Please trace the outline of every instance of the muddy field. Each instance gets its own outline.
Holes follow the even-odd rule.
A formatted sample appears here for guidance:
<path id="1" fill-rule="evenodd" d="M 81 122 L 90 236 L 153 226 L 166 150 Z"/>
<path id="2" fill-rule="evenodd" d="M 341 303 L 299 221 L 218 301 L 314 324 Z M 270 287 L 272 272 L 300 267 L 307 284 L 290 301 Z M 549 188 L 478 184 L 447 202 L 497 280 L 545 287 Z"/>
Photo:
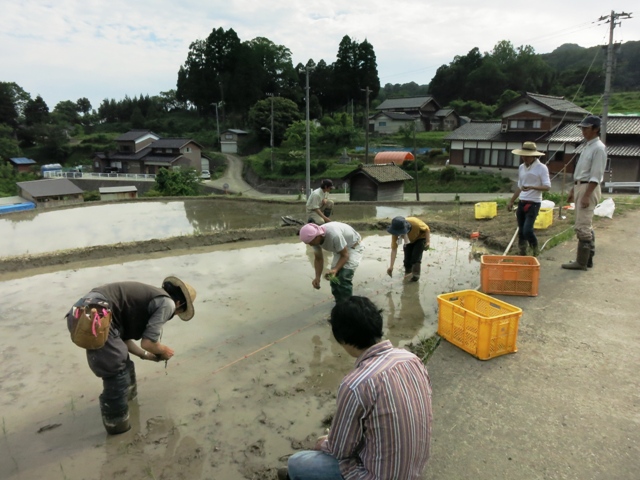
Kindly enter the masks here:
<path id="1" fill-rule="evenodd" d="M 286 457 L 298 449 L 311 447 L 331 419 L 337 386 L 354 362 L 332 338 L 326 319 L 333 303 L 327 283 L 317 292 L 310 287 L 313 274 L 311 250 L 297 241 L 295 228 L 250 229 L 100 247 L 1 260 L 0 283 L 5 301 L 0 304 L 0 351 L 3 367 L 0 377 L 0 408 L 3 425 L 0 454 L 0 479 L 274 479 L 276 468 L 286 462 Z M 187 323 L 174 319 L 166 325 L 162 341 L 176 350 L 176 356 L 166 365 L 136 360 L 139 396 L 131 405 L 133 429 L 122 435 L 107 437 L 101 424 L 98 401 L 102 383 L 89 372 L 83 351 L 70 342 L 61 316 L 75 300 L 96 284 L 129 279 L 158 285 L 167 274 L 177 274 L 197 288 L 196 317 Z M 479 275 L 478 253 L 489 247 L 501 254 L 515 231 L 514 215 L 503 212 L 493 220 L 475 221 L 472 205 L 461 205 L 459 210 L 436 211 L 426 220 L 433 232 L 432 251 L 426 253 L 421 283 L 406 283 L 398 272 L 392 279 L 385 275 L 389 254 L 389 237 L 384 231 L 389 221 L 353 222 L 354 227 L 365 234 L 366 255 L 354 278 L 354 293 L 371 297 L 384 311 L 386 337 L 399 347 L 433 334 L 437 326 L 437 295 L 444 292 L 477 287 Z M 567 219 L 540 233 L 541 242 L 571 225 Z M 479 232 L 481 245 L 469 242 L 470 233 Z"/>
<path id="2" fill-rule="evenodd" d="M 52 253 L 37 254 L 8 257 L 0 257 L 0 278 L 14 278 L 53 268 L 80 268 L 88 262 L 92 264 L 109 264 L 115 260 L 122 262 L 134 259 L 141 255 L 159 258 L 164 256 L 181 254 L 198 248 L 252 240 L 262 240 L 279 238 L 286 239 L 295 238 L 298 228 L 284 226 L 275 228 L 259 228 L 212 232 L 195 235 L 178 236 L 164 239 L 155 239 L 59 251 Z M 476 220 L 473 203 L 454 206 L 444 204 L 441 208 L 435 207 L 431 214 L 422 217 L 430 226 L 433 233 L 468 239 L 473 232 L 479 232 L 479 242 L 487 248 L 502 254 L 512 238 L 515 231 L 515 215 L 503 209 L 492 219 Z M 572 226 L 573 218 L 572 212 L 568 212 L 567 217 L 559 220 L 556 213 L 551 227 L 535 231 L 541 244 L 553 236 L 559 234 Z M 372 231 L 384 232 L 389 223 L 389 219 L 379 220 L 362 220 L 352 221 L 342 219 L 361 232 Z"/>

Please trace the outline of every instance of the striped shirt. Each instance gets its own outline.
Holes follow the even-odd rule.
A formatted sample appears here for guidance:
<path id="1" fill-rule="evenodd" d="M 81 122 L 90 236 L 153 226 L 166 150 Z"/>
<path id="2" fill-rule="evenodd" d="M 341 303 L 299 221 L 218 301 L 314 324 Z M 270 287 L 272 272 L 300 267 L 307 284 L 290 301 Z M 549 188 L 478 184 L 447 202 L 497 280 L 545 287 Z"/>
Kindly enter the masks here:
<path id="1" fill-rule="evenodd" d="M 321 444 L 321 449 L 338 459 L 341 473 L 346 480 L 407 480 L 420 479 L 429 457 L 432 418 L 431 399 L 431 384 L 426 368 L 419 358 L 408 351 L 393 348 L 391 341 L 385 340 L 367 349 L 356 361 L 355 369 L 344 378 L 339 388 L 337 398 L 337 409 L 328 438 Z"/>

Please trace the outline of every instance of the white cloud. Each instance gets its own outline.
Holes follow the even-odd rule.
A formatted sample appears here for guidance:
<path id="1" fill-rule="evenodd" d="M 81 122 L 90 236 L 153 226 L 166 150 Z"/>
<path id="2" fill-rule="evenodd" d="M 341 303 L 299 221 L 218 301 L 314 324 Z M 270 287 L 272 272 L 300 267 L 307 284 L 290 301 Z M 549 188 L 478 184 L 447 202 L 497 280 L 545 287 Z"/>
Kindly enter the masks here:
<path id="1" fill-rule="evenodd" d="M 609 26 L 597 21 L 598 17 L 609 14 L 612 7 L 596 0 L 585 0 L 579 3 L 544 0 L 526 3 L 498 0 L 481 3 L 469 0 L 432 1 L 412 0 L 306 0 L 273 0 L 267 3 L 248 0 L 188 0 L 180 2 L 167 0 L 110 1 L 94 0 L 11 0 L 5 2 L 0 20 L 0 61 L 3 73 L 0 81 L 15 81 L 33 96 L 41 94 L 51 109 L 60 101 L 88 97 L 96 108 L 104 97 L 120 99 L 126 95 L 155 94 L 175 87 L 178 68 L 185 61 L 190 42 L 207 37 L 213 28 L 234 29 L 242 41 L 265 37 L 292 50 L 294 65 L 311 59 L 334 62 L 340 40 L 347 35 L 362 42 L 365 38 L 374 46 L 382 84 L 414 81 L 420 84 L 428 83 L 438 67 L 476 47 L 482 52 L 490 51 L 499 40 L 509 40 L 516 46 L 531 44 L 538 53 L 547 53 L 564 43 L 576 43 L 585 47 L 607 43 Z M 615 31 L 616 41 L 640 40 L 640 20 L 625 20 Z M 615 6 L 616 11 L 632 12 L 636 1 L 620 0 Z"/>

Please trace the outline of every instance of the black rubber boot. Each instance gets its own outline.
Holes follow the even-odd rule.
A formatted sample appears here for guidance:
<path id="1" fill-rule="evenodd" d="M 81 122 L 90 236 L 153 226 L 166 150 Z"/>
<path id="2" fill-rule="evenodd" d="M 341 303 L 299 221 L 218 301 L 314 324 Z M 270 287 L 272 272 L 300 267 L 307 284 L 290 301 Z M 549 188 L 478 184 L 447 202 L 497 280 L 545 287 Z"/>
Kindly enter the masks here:
<path id="1" fill-rule="evenodd" d="M 590 246 L 591 242 L 587 241 L 579 241 L 578 248 L 575 261 L 570 263 L 562 264 L 562 268 L 572 270 L 580 270 L 587 271 L 587 265 L 590 254 L 591 248 Z"/>
<path id="2" fill-rule="evenodd" d="M 518 247 L 518 255 L 523 256 L 527 256 L 527 247 L 528 245 L 526 241 L 522 242 L 519 242 Z"/>
<path id="3" fill-rule="evenodd" d="M 590 245 L 590 253 L 589 258 L 587 262 L 587 267 L 592 269 L 593 265 L 593 258 L 595 254 L 595 233 L 592 229 L 591 231 L 592 235 L 592 239 Z"/>
<path id="4" fill-rule="evenodd" d="M 421 269 L 421 264 L 413 264 L 412 267 L 411 271 L 412 275 L 411 280 L 412 282 L 416 282 L 419 281 L 420 277 Z"/>
<path id="5" fill-rule="evenodd" d="M 128 401 L 131 401 L 137 398 L 137 386 L 136 377 L 135 366 L 134 362 L 129 359 L 127 361 L 127 368 L 129 376 L 129 380 L 130 382 L 128 388 Z"/>
<path id="6" fill-rule="evenodd" d="M 130 429 L 129 412 L 127 403 L 130 381 L 129 373 L 127 367 L 115 376 L 103 378 L 103 391 L 99 398 L 100 407 L 102 416 L 103 424 L 108 434 L 113 435 L 123 433 Z"/>

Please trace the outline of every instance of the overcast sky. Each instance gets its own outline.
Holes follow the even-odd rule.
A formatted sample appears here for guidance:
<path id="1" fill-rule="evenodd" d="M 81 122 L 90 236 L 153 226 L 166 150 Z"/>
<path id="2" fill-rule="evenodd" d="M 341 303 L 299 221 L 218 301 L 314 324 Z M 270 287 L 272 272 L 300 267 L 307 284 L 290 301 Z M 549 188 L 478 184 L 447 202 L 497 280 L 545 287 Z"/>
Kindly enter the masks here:
<path id="1" fill-rule="evenodd" d="M 3 0 L 0 12 L 0 81 L 15 82 L 35 98 L 39 93 L 52 111 L 59 101 L 87 97 L 96 109 L 105 97 L 120 100 L 125 96 L 150 95 L 176 88 L 177 71 L 186 59 L 190 43 L 207 37 L 213 28 L 234 29 L 242 42 L 263 36 L 292 50 L 293 65 L 324 59 L 327 64 L 334 62 L 340 40 L 346 35 L 357 41 L 368 40 L 375 49 L 381 83 L 429 83 L 439 66 L 450 63 L 455 55 L 466 55 L 474 46 L 487 53 L 501 40 L 510 40 L 514 46 L 532 45 L 538 53 L 548 53 L 565 42 L 587 47 L 608 43 L 609 25 L 597 20 L 613 11 L 634 14 L 614 30 L 614 41 L 621 42 L 640 40 L 639 0 L 539 0 L 535 1 L 509 0 L 275 0 Z"/>

